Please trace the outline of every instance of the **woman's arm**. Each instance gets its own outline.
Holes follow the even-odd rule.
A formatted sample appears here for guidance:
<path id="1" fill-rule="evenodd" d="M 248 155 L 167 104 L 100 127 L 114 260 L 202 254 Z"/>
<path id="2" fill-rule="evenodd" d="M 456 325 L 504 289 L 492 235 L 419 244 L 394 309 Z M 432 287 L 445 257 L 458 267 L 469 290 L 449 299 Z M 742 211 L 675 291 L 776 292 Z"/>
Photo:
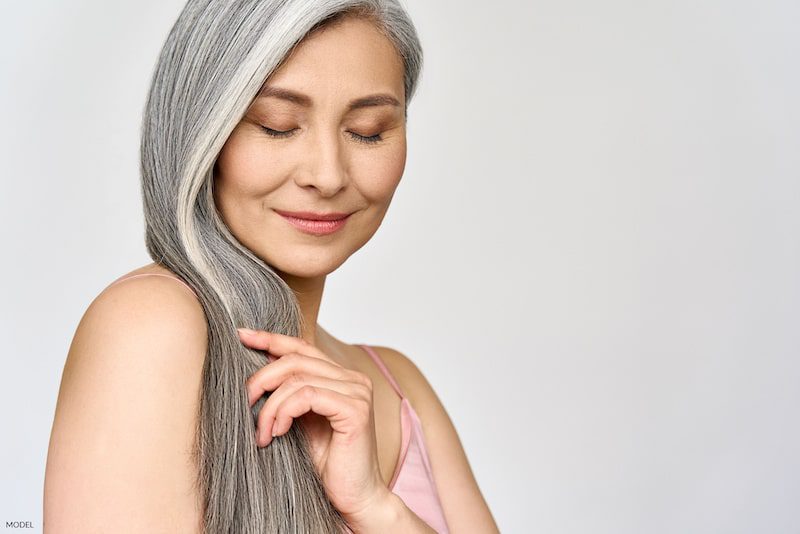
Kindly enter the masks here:
<path id="1" fill-rule="evenodd" d="M 44 485 L 44 533 L 115 532 L 199 532 L 200 512 L 194 481 L 198 469 L 190 456 L 199 405 L 202 368 L 206 350 L 206 325 L 201 306 L 180 284 L 163 277 L 144 277 L 121 281 L 106 289 L 90 305 L 76 330 L 63 372 L 49 446 Z"/>
<path id="2" fill-rule="evenodd" d="M 426 523 L 409 508 L 399 496 L 388 491 L 384 498 L 364 511 L 362 519 L 349 518 L 348 523 L 351 528 L 348 532 L 354 534 L 436 534 L 435 530 Z"/>
<path id="3" fill-rule="evenodd" d="M 445 408 L 424 375 L 410 359 L 398 351 L 384 347 L 376 347 L 416 411 L 422 423 L 425 441 L 429 454 L 431 466 L 447 523 L 451 534 L 490 534 L 500 532 L 478 486 L 457 432 Z"/>

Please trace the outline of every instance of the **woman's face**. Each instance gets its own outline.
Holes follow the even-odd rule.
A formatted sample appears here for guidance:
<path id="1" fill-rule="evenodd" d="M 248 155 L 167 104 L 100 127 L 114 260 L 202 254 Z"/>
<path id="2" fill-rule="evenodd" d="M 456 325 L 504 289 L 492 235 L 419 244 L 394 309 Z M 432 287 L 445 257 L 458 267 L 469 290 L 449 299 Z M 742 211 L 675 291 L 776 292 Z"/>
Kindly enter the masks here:
<path id="1" fill-rule="evenodd" d="M 222 217 L 236 238 L 276 270 L 297 277 L 316 277 L 333 271 L 370 239 L 381 223 L 404 170 L 406 153 L 404 66 L 394 46 L 368 20 L 347 18 L 306 37 L 264 85 L 272 94 L 258 97 L 229 137 L 215 164 L 214 199 Z M 337 224 L 307 223 L 312 230 L 299 228 L 278 211 L 351 214 L 333 231 Z M 350 103 L 380 94 L 356 106 Z M 289 92 L 299 95 L 289 99 Z"/>

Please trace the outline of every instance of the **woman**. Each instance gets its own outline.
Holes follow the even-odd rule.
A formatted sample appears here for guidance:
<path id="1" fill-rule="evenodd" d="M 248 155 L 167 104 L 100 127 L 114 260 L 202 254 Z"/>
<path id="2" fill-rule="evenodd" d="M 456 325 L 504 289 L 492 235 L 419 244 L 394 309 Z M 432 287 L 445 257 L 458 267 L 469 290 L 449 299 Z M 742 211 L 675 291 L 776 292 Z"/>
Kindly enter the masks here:
<path id="1" fill-rule="evenodd" d="M 409 358 L 393 349 L 346 344 L 316 324 L 325 278 L 371 238 L 382 221 L 405 167 L 407 108 L 421 68 L 422 54 L 414 27 L 396 0 L 215 2 L 189 1 L 168 36 L 156 68 L 145 111 L 142 133 L 142 175 L 148 252 L 155 261 L 117 279 L 93 301 L 77 329 L 64 369 L 46 467 L 44 514 L 45 532 L 418 532 L 497 532 L 497 528 L 475 481 L 453 425 L 430 385 Z"/>

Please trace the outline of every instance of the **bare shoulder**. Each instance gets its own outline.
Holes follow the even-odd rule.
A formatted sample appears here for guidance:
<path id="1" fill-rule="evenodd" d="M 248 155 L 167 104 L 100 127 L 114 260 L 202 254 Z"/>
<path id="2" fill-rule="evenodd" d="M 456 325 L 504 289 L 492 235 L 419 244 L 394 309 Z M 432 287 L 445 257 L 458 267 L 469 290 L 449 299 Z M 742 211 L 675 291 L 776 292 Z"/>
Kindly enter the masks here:
<path id="1" fill-rule="evenodd" d="M 196 481 L 197 471 L 194 447 L 203 368 L 207 344 L 207 325 L 201 304 L 183 284 L 163 276 L 131 277 L 108 286 L 91 302 L 76 328 L 64 365 L 49 444 L 44 487 L 44 532 L 87 532 L 111 530 L 118 532 L 198 532 L 200 513 Z"/>
<path id="2" fill-rule="evenodd" d="M 382 346 L 370 345 L 379 355 L 399 384 L 403 392 L 413 403 L 413 399 L 416 395 L 418 389 L 422 387 L 431 387 L 424 375 L 414 362 L 404 354 L 392 348 Z"/>
<path id="3" fill-rule="evenodd" d="M 434 388 L 420 368 L 412 359 L 396 349 L 383 346 L 373 346 L 398 382 L 401 389 L 420 416 L 421 421 L 428 426 L 433 426 L 443 423 L 447 426 L 453 426 L 444 406 Z M 428 421 L 432 425 L 427 425 Z"/>
<path id="4" fill-rule="evenodd" d="M 431 384 L 415 362 L 403 353 L 391 348 L 379 346 L 375 347 L 418 415 L 423 427 L 424 438 L 439 495 L 448 525 L 451 532 L 490 533 L 500 532 L 476 481 L 457 431 L 445 407 Z"/>

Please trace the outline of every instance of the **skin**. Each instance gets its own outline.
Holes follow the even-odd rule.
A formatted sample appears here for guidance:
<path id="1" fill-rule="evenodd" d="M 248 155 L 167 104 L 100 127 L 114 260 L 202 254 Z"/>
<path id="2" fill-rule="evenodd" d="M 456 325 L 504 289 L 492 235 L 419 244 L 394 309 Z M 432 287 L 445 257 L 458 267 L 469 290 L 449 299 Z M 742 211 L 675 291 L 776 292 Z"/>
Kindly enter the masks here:
<path id="1" fill-rule="evenodd" d="M 312 103 L 306 107 L 274 97 L 256 98 L 223 147 L 215 165 L 215 203 L 234 236 L 275 269 L 296 294 L 307 325 L 313 325 L 298 338 L 262 331 L 241 335 L 242 344 L 268 352 L 271 361 L 248 379 L 246 386 L 251 404 L 266 391 L 273 392 L 258 414 L 257 431 L 259 447 L 281 437 L 298 418 L 310 432 L 315 463 L 332 501 L 357 532 L 434 532 L 387 488 L 398 463 L 401 446 L 400 399 L 370 357 L 359 347 L 338 340 L 316 323 L 326 278 L 376 234 L 402 176 L 406 159 L 406 126 L 402 61 L 391 43 L 367 19 L 347 18 L 306 37 L 268 81 L 268 85 L 305 94 Z M 202 306 L 189 290 L 167 277 L 133 277 L 105 289 L 90 306 L 77 329 L 64 369 L 49 450 L 45 481 L 45 530 L 90 531 L 115 525 L 116 532 L 160 532 L 193 531 L 200 519 L 200 503 L 191 483 L 198 467 L 187 454 L 193 444 L 207 334 Z M 452 421 L 426 378 L 409 358 L 392 348 L 374 346 L 420 417 L 439 495 L 451 533 L 493 533 L 499 531 L 476 482 Z M 273 210 L 353 213 L 343 228 L 327 236 L 304 235 Z M 400 103 L 348 110 L 351 100 L 378 93 L 391 96 Z M 172 274 L 157 264 L 148 264 L 127 274 Z M 131 398 L 137 409 L 120 406 L 119 391 L 147 393 Z M 294 132 L 286 137 L 271 136 L 264 128 Z M 115 455 L 102 453 L 113 442 Z M 372 144 L 357 136 L 381 140 Z"/>
<path id="2" fill-rule="evenodd" d="M 274 97 L 257 98 L 225 144 L 216 162 L 215 201 L 222 217 L 238 240 L 271 265 L 295 292 L 307 324 L 315 327 L 301 334 L 310 343 L 333 351 L 336 359 L 336 342 L 320 330 L 317 319 L 326 277 L 368 241 L 379 228 L 404 171 L 407 149 L 404 107 L 403 62 L 391 43 L 367 21 L 351 18 L 307 37 L 268 81 L 268 86 L 293 89 L 312 98 L 311 108 Z M 327 236 L 304 235 L 273 210 L 352 213 L 343 228 Z M 377 93 L 392 95 L 401 105 L 381 105 L 347 111 L 349 100 Z M 279 138 L 268 136 L 263 127 L 284 131 L 294 130 L 290 137 Z M 357 138 L 379 136 L 376 143 Z"/>

